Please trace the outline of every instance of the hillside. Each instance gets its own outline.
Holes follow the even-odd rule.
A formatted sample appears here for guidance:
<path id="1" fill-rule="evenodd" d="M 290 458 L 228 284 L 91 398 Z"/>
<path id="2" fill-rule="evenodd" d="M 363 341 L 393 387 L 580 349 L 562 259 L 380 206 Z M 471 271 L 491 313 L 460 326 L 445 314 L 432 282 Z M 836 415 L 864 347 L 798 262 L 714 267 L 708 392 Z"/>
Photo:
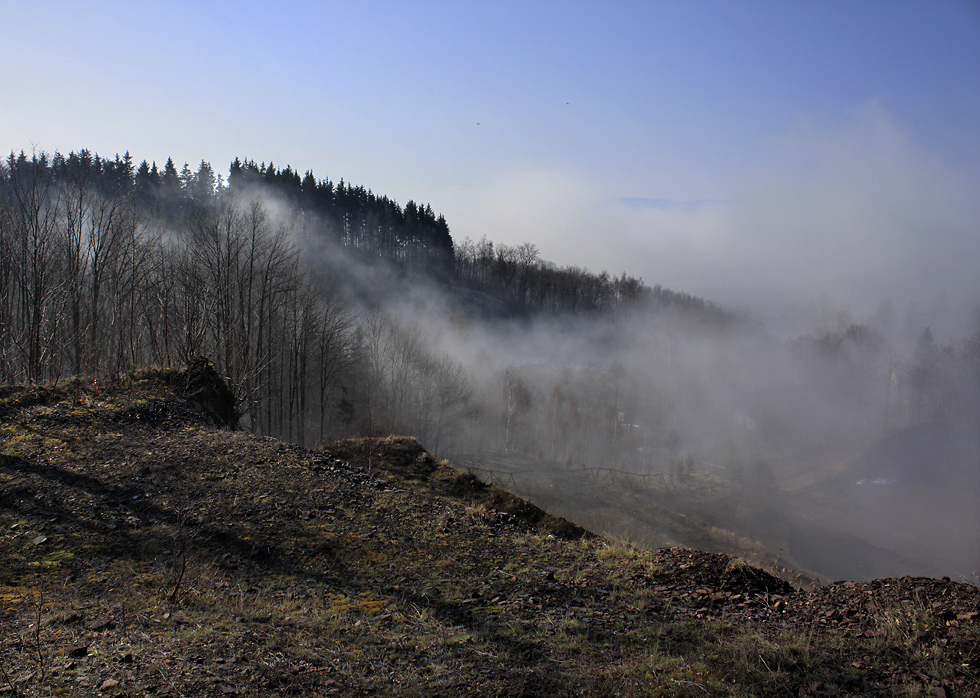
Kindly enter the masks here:
<path id="1" fill-rule="evenodd" d="M 187 374 L 145 372 L 109 387 L 72 382 L 48 389 L 2 388 L 0 396 L 0 691 L 12 695 L 131 695 L 178 696 L 351 695 L 599 696 L 888 695 L 965 696 L 980 693 L 980 589 L 943 579 L 901 578 L 800 589 L 734 558 L 678 548 L 649 551 L 589 534 L 434 458 L 410 437 L 346 441 L 319 452 L 217 427 L 222 411 L 220 386 Z"/>

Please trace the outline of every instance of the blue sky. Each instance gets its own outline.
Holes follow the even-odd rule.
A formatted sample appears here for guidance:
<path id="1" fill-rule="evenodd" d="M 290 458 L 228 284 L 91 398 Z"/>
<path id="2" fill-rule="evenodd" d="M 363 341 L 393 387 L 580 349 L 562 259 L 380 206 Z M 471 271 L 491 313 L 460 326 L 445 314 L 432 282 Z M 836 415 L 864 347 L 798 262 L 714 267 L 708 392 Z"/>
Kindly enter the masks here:
<path id="1" fill-rule="evenodd" d="M 633 275 L 739 306 L 777 295 L 787 303 L 820 297 L 870 308 L 885 297 L 943 293 L 954 300 L 980 297 L 980 275 L 972 270 L 980 256 L 980 162 L 980 4 L 977 0 L 574 2 L 30 2 L 0 0 L 6 59 L 0 69 L 0 131 L 3 149 L 130 151 L 137 160 L 209 161 L 221 172 L 237 154 L 367 186 L 404 202 L 413 197 L 446 214 L 455 236 L 536 243 L 548 259 Z M 725 201 L 726 205 L 639 207 L 619 204 L 618 198 Z"/>

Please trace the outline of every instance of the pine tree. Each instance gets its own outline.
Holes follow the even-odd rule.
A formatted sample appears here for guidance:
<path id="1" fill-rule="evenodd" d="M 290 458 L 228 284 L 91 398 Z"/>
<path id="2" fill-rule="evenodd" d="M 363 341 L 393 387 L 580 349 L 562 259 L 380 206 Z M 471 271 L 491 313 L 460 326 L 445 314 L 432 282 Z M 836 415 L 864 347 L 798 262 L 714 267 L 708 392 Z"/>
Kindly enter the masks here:
<path id="1" fill-rule="evenodd" d="M 202 159 L 197 171 L 193 176 L 190 186 L 190 195 L 197 201 L 204 201 L 214 195 L 217 189 L 217 180 L 210 164 Z"/>
<path id="2" fill-rule="evenodd" d="M 240 159 L 236 156 L 235 160 L 231 164 L 229 169 L 228 186 L 229 190 L 236 191 L 243 183 L 245 173 L 243 165 Z"/>
<path id="3" fill-rule="evenodd" d="M 160 183 L 160 190 L 162 195 L 166 198 L 171 199 L 175 199 L 179 197 L 181 188 L 181 181 L 174 162 L 172 158 L 168 157 Z"/>
<path id="4" fill-rule="evenodd" d="M 157 171 L 155 163 L 151 167 L 147 161 L 143 160 L 140 164 L 136 172 L 134 179 L 134 190 L 136 195 L 139 200 L 145 203 L 152 201 L 157 195 L 159 187 L 159 175 Z"/>
<path id="5" fill-rule="evenodd" d="M 191 170 L 188 163 L 185 161 L 179 175 L 180 186 L 182 192 L 185 197 L 190 195 L 193 188 L 194 178 L 194 174 Z"/>

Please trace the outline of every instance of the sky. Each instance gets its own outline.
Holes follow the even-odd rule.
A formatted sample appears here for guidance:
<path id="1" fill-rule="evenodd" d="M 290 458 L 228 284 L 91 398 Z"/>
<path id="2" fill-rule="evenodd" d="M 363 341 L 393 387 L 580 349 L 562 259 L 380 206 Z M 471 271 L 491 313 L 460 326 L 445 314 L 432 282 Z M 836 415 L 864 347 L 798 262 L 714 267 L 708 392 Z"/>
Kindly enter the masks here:
<path id="1" fill-rule="evenodd" d="M 5 59 L 0 67 L 2 150 L 70 151 L 85 148 L 110 156 L 128 150 L 137 161 L 209 162 L 221 173 L 237 155 L 360 185 L 404 203 L 413 198 L 446 215 L 454 237 L 536 244 L 546 260 L 640 277 L 729 307 L 787 307 L 821 300 L 869 312 L 887 297 L 901 306 L 911 298 L 937 298 L 959 308 L 980 297 L 980 0 L 729 0 L 388 2 L 46 1 L 0 0 Z"/>

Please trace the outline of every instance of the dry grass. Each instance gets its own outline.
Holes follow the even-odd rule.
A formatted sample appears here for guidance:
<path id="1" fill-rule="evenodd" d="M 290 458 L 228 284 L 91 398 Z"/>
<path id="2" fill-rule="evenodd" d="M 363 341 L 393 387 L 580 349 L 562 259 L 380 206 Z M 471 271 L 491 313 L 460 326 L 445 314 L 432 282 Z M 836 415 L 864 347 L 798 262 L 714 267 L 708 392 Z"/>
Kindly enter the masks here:
<path id="1" fill-rule="evenodd" d="M 174 400 L 132 385 L 120 406 L 109 389 L 87 398 L 49 396 L 30 402 L 18 391 L 0 391 L 0 408 L 7 416 L 0 427 L 0 555 L 0 689 L 12 695 L 239 695 L 440 695 L 731 696 L 809 694 L 883 694 L 932 690 L 932 682 L 964 696 L 980 687 L 974 664 L 980 656 L 977 623 L 948 614 L 978 600 L 963 588 L 936 583 L 906 602 L 875 586 L 840 591 L 842 605 L 866 598 L 877 604 L 873 618 L 851 627 L 847 614 L 825 615 L 832 598 L 793 593 L 742 560 L 678 549 L 651 551 L 624 539 L 558 538 L 539 513 L 428 456 L 413 440 L 398 438 L 339 444 L 328 455 L 212 429 Z"/>

